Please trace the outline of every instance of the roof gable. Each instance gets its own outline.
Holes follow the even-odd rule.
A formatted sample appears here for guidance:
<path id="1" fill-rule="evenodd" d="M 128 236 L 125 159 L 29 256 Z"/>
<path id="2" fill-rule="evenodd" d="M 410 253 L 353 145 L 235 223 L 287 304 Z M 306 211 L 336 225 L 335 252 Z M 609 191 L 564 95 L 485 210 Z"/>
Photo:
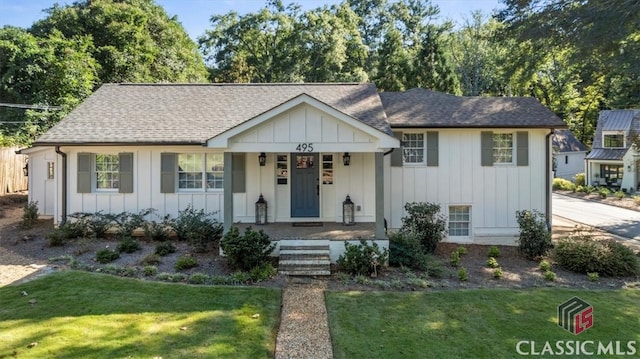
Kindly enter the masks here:
<path id="1" fill-rule="evenodd" d="M 606 110 L 600 111 L 592 144 L 592 149 L 603 148 L 602 137 L 604 132 L 610 131 L 613 132 L 623 132 L 627 137 L 632 132 L 640 132 L 640 109 L 631 109 L 627 110 Z"/>
<path id="2" fill-rule="evenodd" d="M 584 152 L 587 150 L 585 145 L 576 138 L 571 131 L 567 130 L 555 130 L 552 139 L 552 145 L 555 152 Z"/>

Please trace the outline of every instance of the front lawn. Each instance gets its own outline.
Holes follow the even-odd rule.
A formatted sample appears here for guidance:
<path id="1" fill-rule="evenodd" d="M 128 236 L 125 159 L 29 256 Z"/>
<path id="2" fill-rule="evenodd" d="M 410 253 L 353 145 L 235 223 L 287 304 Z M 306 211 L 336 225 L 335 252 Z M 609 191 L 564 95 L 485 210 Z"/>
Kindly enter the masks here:
<path id="1" fill-rule="evenodd" d="M 279 289 L 193 286 L 142 281 L 84 272 L 66 271 L 46 276 L 20 285 L 0 287 L 0 357 L 39 358 L 53 357 L 64 358 L 154 358 L 209 358 L 213 357 L 248 358 L 273 358 L 279 318 L 281 294 Z"/>
<path id="2" fill-rule="evenodd" d="M 577 350 L 596 351 L 599 340 L 607 349 L 616 350 L 616 340 L 620 350 L 629 354 L 632 350 L 626 346 L 631 340 L 635 357 L 640 353 L 640 290 L 614 290 L 609 291 L 546 289 L 516 290 L 499 289 L 483 290 L 438 292 L 327 292 L 327 308 L 335 358 L 503 358 L 520 357 L 516 349 L 519 342 L 521 351 L 537 357 L 553 357 L 549 352 L 544 353 L 544 345 L 548 340 L 556 355 L 559 350 L 556 346 L 560 340 L 564 351 L 575 350 L 575 341 L 580 341 L 583 348 Z M 557 306 L 576 295 L 593 307 L 593 327 L 576 336 L 557 325 Z M 593 357 L 588 355 L 573 355 L 570 357 Z M 566 347 L 573 344 L 574 349 Z"/>

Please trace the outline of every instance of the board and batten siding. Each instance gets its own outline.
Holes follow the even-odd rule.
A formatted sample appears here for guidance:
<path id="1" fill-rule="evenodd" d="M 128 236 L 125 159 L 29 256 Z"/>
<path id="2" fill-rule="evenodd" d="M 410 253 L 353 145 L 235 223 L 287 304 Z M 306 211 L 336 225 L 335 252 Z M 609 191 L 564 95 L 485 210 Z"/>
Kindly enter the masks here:
<path id="1" fill-rule="evenodd" d="M 518 234 L 518 225 L 516 219 L 516 211 L 524 209 L 534 209 L 544 212 L 546 201 L 546 137 L 548 130 L 528 130 L 528 165 L 517 165 L 515 157 L 513 164 L 494 164 L 490 166 L 483 166 L 481 155 L 482 141 L 481 130 L 465 129 L 438 129 L 438 142 L 439 161 L 438 166 L 408 164 L 398 167 L 391 166 L 391 156 L 385 157 L 385 217 L 390 228 L 400 228 L 405 215 L 404 206 L 406 202 L 430 202 L 440 204 L 442 214 L 447 215 L 449 206 L 456 205 L 471 206 L 471 240 L 481 241 L 484 237 L 512 237 Z M 513 130 L 514 136 L 518 131 L 522 137 L 522 130 Z M 420 131 L 412 128 L 412 132 Z"/>
<path id="2" fill-rule="evenodd" d="M 159 216 L 169 215 L 176 217 L 179 211 L 191 206 L 197 210 L 201 209 L 209 213 L 215 213 L 214 218 L 221 222 L 223 217 L 223 190 L 207 191 L 177 191 L 173 193 L 161 193 L 161 153 L 165 152 L 180 153 L 218 153 L 202 147 L 128 147 L 70 147 L 61 149 L 68 154 L 68 204 L 67 213 L 81 212 L 90 213 L 101 211 L 109 213 L 131 212 L 135 213 L 148 208 L 154 208 Z M 92 190 L 86 193 L 78 193 L 78 153 L 106 153 L 110 154 L 127 153 L 133 154 L 133 191 L 129 193 L 120 193 L 116 191 L 98 191 Z"/>

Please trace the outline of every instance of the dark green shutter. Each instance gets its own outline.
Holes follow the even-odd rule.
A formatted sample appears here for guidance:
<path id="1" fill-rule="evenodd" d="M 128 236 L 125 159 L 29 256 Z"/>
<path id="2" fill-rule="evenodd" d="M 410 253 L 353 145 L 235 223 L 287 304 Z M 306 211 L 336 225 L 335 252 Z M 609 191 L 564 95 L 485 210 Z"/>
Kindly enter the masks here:
<path id="1" fill-rule="evenodd" d="M 489 131 L 481 131 L 481 166 L 493 166 L 493 132 Z"/>
<path id="2" fill-rule="evenodd" d="M 133 193 L 133 153 L 119 153 L 119 193 Z"/>
<path id="3" fill-rule="evenodd" d="M 91 182 L 92 172 L 92 153 L 78 153 L 78 163 L 77 186 L 77 193 L 90 193 L 92 188 Z"/>
<path id="4" fill-rule="evenodd" d="M 426 143 L 427 151 L 427 166 L 439 166 L 439 133 L 434 131 L 432 132 L 427 132 L 427 145 Z"/>
<path id="5" fill-rule="evenodd" d="M 177 156 L 175 153 L 161 153 L 161 193 L 175 193 L 176 187 L 175 183 L 176 179 Z"/>
<path id="6" fill-rule="evenodd" d="M 517 166 L 528 166 L 529 162 L 528 149 L 528 132 L 524 131 L 520 131 L 522 132 L 517 132 L 516 144 L 517 148 Z"/>
<path id="7" fill-rule="evenodd" d="M 232 153 L 232 181 L 233 179 L 232 188 L 232 193 L 242 193 L 246 192 L 246 184 L 245 153 Z"/>
<path id="8" fill-rule="evenodd" d="M 393 132 L 395 138 L 396 137 L 400 142 L 400 147 L 393 150 L 390 160 L 391 160 L 391 166 L 396 167 L 402 167 L 403 163 L 403 154 L 402 139 L 403 135 L 402 132 Z"/>

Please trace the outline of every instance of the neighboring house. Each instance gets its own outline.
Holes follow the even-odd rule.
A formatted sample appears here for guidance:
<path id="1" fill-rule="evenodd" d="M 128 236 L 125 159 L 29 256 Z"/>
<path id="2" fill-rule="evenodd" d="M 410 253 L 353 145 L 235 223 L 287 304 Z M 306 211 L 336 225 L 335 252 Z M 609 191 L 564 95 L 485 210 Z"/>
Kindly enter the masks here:
<path id="1" fill-rule="evenodd" d="M 587 184 L 595 186 L 606 186 L 616 189 L 621 189 L 628 192 L 636 192 L 640 186 L 640 153 L 633 148 L 632 144 L 640 132 L 640 109 L 632 110 L 609 110 L 601 111 L 598 120 L 591 151 L 586 158 L 586 174 Z"/>
<path id="2" fill-rule="evenodd" d="M 556 130 L 552 137 L 553 159 L 554 177 L 568 180 L 573 181 L 576 174 L 584 172 L 585 160 L 587 151 L 586 146 L 577 139 L 570 130 Z"/>
<path id="3" fill-rule="evenodd" d="M 40 214 L 52 216 L 56 223 L 72 212 L 133 212 L 154 207 L 160 215 L 174 215 L 189 205 L 216 214 L 227 230 L 235 223 L 254 223 L 256 202 L 261 194 L 268 203 L 268 222 L 343 222 L 343 202 L 348 194 L 355 205 L 355 222 L 375 224 L 375 236 L 386 247 L 385 221 L 390 229 L 401 227 L 405 202 L 424 201 L 439 203 L 448 221 L 448 240 L 463 243 L 512 243 L 518 232 L 516 210 L 538 210 L 550 216 L 551 172 L 551 135 L 554 128 L 565 127 L 559 118 L 533 98 L 460 97 L 417 89 L 401 93 L 379 93 L 374 84 L 105 84 L 24 152 L 30 155 L 30 201 L 38 201 Z"/>

